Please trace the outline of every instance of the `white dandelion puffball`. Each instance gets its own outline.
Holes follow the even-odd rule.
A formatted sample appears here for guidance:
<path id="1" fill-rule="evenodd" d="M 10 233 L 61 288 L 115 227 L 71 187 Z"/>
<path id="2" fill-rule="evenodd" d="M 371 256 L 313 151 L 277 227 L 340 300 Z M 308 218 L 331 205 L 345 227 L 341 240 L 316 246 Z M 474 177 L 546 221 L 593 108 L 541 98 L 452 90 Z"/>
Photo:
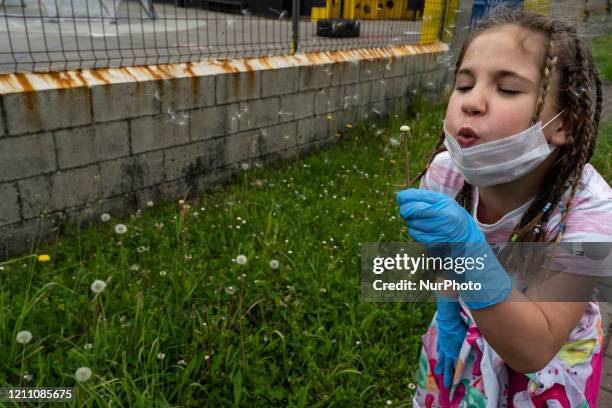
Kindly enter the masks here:
<path id="1" fill-rule="evenodd" d="M 152 207 L 154 206 L 154 202 L 150 200 L 149 201 L 148 200 L 146 204 L 147 206 L 148 207 Z"/>
<path id="2" fill-rule="evenodd" d="M 248 170 L 250 166 L 249 165 L 248 163 L 244 162 L 241 165 L 242 170 L 246 171 L 247 170 Z"/>
<path id="3" fill-rule="evenodd" d="M 236 288 L 233 286 L 229 286 L 224 289 L 226 293 L 230 295 L 234 295 L 236 292 Z"/>
<path id="4" fill-rule="evenodd" d="M 100 218 L 102 222 L 106 222 L 110 221 L 111 217 L 110 214 L 106 213 L 102 213 L 104 214 L 101 214 Z"/>
<path id="5" fill-rule="evenodd" d="M 244 255 L 238 255 L 235 260 L 236 263 L 240 265 L 245 265 L 247 262 L 247 257 Z"/>
<path id="6" fill-rule="evenodd" d="M 19 332 L 16 337 L 17 342 L 21 344 L 25 344 L 29 343 L 32 339 L 32 333 L 29 331 L 25 330 Z"/>
<path id="7" fill-rule="evenodd" d="M 91 369 L 87 367 L 81 367 L 76 370 L 75 375 L 75 379 L 80 382 L 82 382 L 86 381 L 91 378 L 92 373 Z"/>
<path id="8" fill-rule="evenodd" d="M 91 288 L 91 289 L 94 293 L 98 294 L 103 292 L 107 285 L 105 281 L 100 280 L 96 280 L 92 283 Z"/>
<path id="9" fill-rule="evenodd" d="M 162 360 L 165 359 L 166 356 L 165 353 L 161 352 L 157 355 L 158 360 Z"/>
<path id="10" fill-rule="evenodd" d="M 127 226 L 123 224 L 117 224 L 115 227 L 115 232 L 118 234 L 125 234 L 127 231 Z"/>
<path id="11" fill-rule="evenodd" d="M 274 259 L 270 261 L 269 265 L 271 269 L 276 270 L 279 268 L 279 261 Z"/>

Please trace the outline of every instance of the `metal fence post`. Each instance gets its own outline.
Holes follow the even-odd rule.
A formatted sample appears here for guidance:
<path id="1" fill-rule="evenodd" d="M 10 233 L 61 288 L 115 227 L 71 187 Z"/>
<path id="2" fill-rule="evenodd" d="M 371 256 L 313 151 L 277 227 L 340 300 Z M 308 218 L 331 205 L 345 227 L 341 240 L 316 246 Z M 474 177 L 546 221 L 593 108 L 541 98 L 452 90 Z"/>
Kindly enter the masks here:
<path id="1" fill-rule="evenodd" d="M 292 52 L 294 53 L 298 52 L 299 48 L 300 30 L 299 20 L 300 18 L 300 0 L 292 0 Z"/>
<path id="2" fill-rule="evenodd" d="M 446 20 L 446 12 L 447 8 L 448 0 L 443 0 L 442 3 L 442 7 L 441 18 L 438 35 L 438 41 L 442 41 Z"/>

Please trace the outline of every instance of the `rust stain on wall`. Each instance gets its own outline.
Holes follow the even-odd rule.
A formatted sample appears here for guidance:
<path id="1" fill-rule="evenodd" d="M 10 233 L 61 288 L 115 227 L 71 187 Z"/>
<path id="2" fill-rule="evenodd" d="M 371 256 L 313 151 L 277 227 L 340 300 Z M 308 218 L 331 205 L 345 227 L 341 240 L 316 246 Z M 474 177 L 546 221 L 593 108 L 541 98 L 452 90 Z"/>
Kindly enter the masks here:
<path id="1" fill-rule="evenodd" d="M 247 73 L 247 92 L 252 95 L 255 87 L 255 71 L 262 69 L 274 69 L 276 64 L 280 67 L 303 66 L 318 64 L 322 65 L 359 60 L 384 59 L 392 59 L 411 55 L 436 53 L 448 50 L 448 46 L 442 43 L 424 45 L 408 45 L 380 48 L 331 51 L 269 57 L 264 57 L 236 60 L 213 60 L 200 63 L 171 64 L 125 68 L 102 68 L 54 73 L 8 74 L 0 75 L 0 94 L 22 92 L 29 93 L 42 90 L 87 87 L 104 84 L 106 95 L 110 96 L 109 84 L 135 81 L 138 93 L 140 90 L 140 82 L 157 81 L 161 87 L 166 79 L 175 79 L 186 77 L 192 77 L 192 98 L 197 100 L 200 87 L 198 75 L 194 72 L 210 72 L 206 75 L 215 75 L 216 70 L 209 71 L 205 66 L 219 68 L 222 72 L 234 74 L 233 83 L 235 93 L 239 95 L 242 80 L 241 73 Z M 182 65 L 184 69 L 177 69 Z M 198 69 L 194 70 L 196 64 Z"/>

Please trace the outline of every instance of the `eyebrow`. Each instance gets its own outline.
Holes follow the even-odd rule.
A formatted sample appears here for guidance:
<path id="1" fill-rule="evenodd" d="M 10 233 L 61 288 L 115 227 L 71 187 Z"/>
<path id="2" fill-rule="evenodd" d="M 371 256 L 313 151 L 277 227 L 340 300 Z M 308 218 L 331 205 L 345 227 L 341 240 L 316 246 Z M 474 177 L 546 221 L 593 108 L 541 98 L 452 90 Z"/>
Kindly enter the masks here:
<path id="1" fill-rule="evenodd" d="M 507 70 L 499 70 L 494 72 L 493 76 L 497 79 L 499 78 L 510 77 L 515 78 L 533 85 L 533 82 L 529 79 L 513 71 Z M 473 71 L 468 68 L 461 68 L 457 73 L 457 75 L 464 74 L 474 77 Z"/>

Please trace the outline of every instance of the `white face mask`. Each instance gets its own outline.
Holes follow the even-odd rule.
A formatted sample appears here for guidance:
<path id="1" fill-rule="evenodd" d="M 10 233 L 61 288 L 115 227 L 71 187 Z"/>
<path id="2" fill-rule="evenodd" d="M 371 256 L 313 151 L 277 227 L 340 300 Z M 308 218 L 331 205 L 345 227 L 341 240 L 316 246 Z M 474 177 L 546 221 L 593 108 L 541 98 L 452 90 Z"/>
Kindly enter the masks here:
<path id="1" fill-rule="evenodd" d="M 565 108 L 543 126 L 541 121 L 529 128 L 517 134 L 497 140 L 466 148 L 461 148 L 458 142 L 446 129 L 444 124 L 445 139 L 444 143 L 453 161 L 466 181 L 472 185 L 484 187 L 513 181 L 529 173 L 545 160 L 557 147 L 553 145 L 549 145 L 542 130 L 563 113 Z"/>

